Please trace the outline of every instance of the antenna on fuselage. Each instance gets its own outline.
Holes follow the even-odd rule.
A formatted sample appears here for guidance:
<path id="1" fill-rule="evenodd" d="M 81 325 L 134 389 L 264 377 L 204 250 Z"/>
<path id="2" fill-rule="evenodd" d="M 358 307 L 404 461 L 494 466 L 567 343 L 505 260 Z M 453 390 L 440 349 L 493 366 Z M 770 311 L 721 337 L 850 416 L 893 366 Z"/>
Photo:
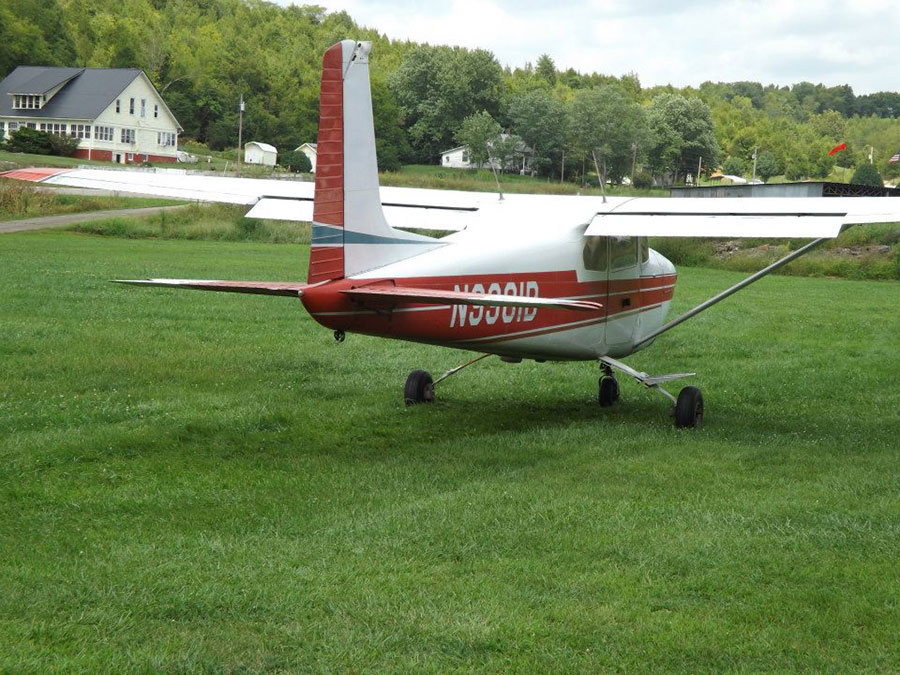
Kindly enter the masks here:
<path id="1" fill-rule="evenodd" d="M 595 150 L 592 150 L 592 157 L 594 162 L 598 177 L 598 181 L 600 185 L 602 197 L 602 201 L 605 205 L 606 201 L 605 188 L 604 184 L 605 182 L 604 178 L 601 174 L 599 168 L 596 156 Z"/>
<path id="2" fill-rule="evenodd" d="M 493 162 L 493 158 L 489 158 L 489 163 L 492 169 L 497 187 L 499 196 L 499 201 L 503 201 L 504 198 L 497 173 L 496 168 Z"/>

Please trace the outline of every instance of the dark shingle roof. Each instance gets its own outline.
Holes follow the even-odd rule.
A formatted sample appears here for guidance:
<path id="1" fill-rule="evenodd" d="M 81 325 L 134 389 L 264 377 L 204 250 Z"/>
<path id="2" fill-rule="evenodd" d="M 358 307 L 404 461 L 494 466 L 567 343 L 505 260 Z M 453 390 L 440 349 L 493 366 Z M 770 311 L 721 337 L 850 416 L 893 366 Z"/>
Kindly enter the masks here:
<path id="1" fill-rule="evenodd" d="M 0 83 L 0 116 L 17 116 L 33 118 L 77 119 L 93 120 L 142 72 L 138 69 L 116 69 L 98 68 L 81 69 L 31 66 L 19 66 Z M 39 94 L 45 92 L 68 80 L 67 84 L 40 110 L 14 110 L 12 93 L 26 93 Z"/>

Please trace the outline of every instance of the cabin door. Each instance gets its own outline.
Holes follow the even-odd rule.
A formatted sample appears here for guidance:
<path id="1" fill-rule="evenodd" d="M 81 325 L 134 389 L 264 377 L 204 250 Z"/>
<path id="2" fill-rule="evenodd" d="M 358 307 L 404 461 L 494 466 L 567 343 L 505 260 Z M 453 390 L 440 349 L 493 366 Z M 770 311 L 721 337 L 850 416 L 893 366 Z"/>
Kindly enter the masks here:
<path id="1" fill-rule="evenodd" d="M 614 357 L 627 355 L 631 351 L 639 329 L 641 298 L 641 290 L 639 241 L 637 237 L 619 237 L 609 236 L 609 266 L 606 303 L 608 315 L 606 337 L 608 354 Z"/>

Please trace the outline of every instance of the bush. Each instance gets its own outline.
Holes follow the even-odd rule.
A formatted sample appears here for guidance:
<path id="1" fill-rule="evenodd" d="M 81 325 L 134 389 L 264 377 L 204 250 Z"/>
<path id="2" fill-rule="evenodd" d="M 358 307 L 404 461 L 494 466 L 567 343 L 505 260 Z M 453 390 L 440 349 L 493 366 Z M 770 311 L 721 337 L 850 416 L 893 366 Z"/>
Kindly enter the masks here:
<path id="1" fill-rule="evenodd" d="M 653 188 L 653 178 L 648 172 L 637 172 L 633 178 L 633 187 L 637 189 L 647 190 Z"/>
<path id="2" fill-rule="evenodd" d="M 50 135 L 50 139 L 52 150 L 52 154 L 60 156 L 71 157 L 75 155 L 80 142 L 78 138 L 70 136 L 64 136 Z"/>
<path id="3" fill-rule="evenodd" d="M 301 151 L 295 150 L 282 154 L 281 164 L 293 172 L 298 173 L 308 173 L 313 169 L 310 161 L 306 154 Z"/>
<path id="4" fill-rule="evenodd" d="M 33 129 L 27 127 L 23 127 L 12 133 L 10 138 L 5 143 L 4 148 L 9 151 L 43 155 L 74 156 L 79 144 L 79 139 L 68 136 L 60 136 L 46 132 Z"/>
<path id="5" fill-rule="evenodd" d="M 725 162 L 723 168 L 723 172 L 728 175 L 742 176 L 745 170 L 745 163 L 740 157 L 730 156 Z"/>
<path id="6" fill-rule="evenodd" d="M 5 148 L 12 152 L 16 152 L 45 155 L 53 154 L 53 135 L 48 133 L 39 131 L 27 127 L 23 127 L 13 132 L 10 137 L 6 142 Z"/>
<path id="7" fill-rule="evenodd" d="M 853 184 L 879 187 L 883 187 L 884 183 L 880 174 L 873 164 L 865 163 L 857 167 L 853 174 L 850 182 Z"/>

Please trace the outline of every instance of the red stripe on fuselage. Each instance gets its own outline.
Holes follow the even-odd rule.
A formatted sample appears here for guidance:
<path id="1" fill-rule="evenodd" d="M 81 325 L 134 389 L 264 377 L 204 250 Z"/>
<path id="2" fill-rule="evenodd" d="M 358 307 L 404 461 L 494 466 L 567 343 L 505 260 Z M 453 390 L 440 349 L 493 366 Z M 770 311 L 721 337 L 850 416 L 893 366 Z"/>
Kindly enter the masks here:
<path id="1" fill-rule="evenodd" d="M 474 341 L 510 339 L 524 331 L 552 332 L 574 323 L 599 323 L 619 315 L 659 306 L 673 297 L 675 275 L 607 281 L 578 281 L 575 270 L 561 272 L 527 273 L 371 280 L 347 279 L 336 280 L 305 291 L 301 300 L 317 321 L 328 328 L 380 336 L 440 343 L 468 343 Z M 377 286 L 391 285 L 442 290 L 587 299 L 595 299 L 605 306 L 593 316 L 556 308 L 521 308 L 477 307 L 461 305 L 441 306 L 373 299 L 364 301 L 351 300 L 340 291 L 372 285 Z M 434 311 L 413 312 L 393 310 L 415 308 L 430 309 Z"/>

